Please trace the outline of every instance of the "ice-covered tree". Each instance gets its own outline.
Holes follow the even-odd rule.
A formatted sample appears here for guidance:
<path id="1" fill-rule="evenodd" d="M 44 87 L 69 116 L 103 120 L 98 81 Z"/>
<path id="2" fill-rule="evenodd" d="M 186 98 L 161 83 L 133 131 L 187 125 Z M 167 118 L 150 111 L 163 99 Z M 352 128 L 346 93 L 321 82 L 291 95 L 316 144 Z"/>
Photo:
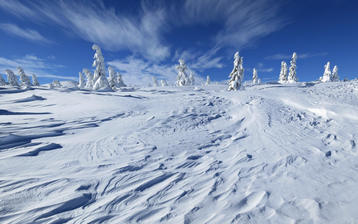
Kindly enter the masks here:
<path id="1" fill-rule="evenodd" d="M 116 84 L 118 88 L 122 87 L 126 87 L 126 85 L 123 80 L 122 78 L 122 74 L 121 76 L 120 72 L 118 72 L 116 73 L 117 81 L 116 79 Z"/>
<path id="2" fill-rule="evenodd" d="M 7 80 L 9 85 L 13 87 L 19 87 L 18 81 L 16 75 L 10 70 L 9 69 L 5 70 L 5 71 L 7 75 Z"/>
<path id="3" fill-rule="evenodd" d="M 184 86 L 188 85 L 189 81 L 189 76 L 188 78 L 187 70 L 188 70 L 184 60 L 183 59 L 179 59 L 179 65 L 176 66 L 176 68 L 178 71 L 177 79 L 176 84 L 178 86 Z"/>
<path id="4" fill-rule="evenodd" d="M 153 81 L 152 86 L 154 87 L 158 87 L 159 86 L 158 83 L 157 78 L 154 76 L 152 76 L 152 83 Z"/>
<path id="5" fill-rule="evenodd" d="M 165 80 L 161 80 L 161 86 L 163 87 L 168 86 L 167 81 Z"/>
<path id="6" fill-rule="evenodd" d="M 288 79 L 287 74 L 287 66 L 286 62 L 282 61 L 281 64 L 281 68 L 279 78 L 279 83 L 283 83 L 282 84 L 287 82 Z"/>
<path id="7" fill-rule="evenodd" d="M 17 67 L 18 73 L 20 77 L 21 85 L 22 86 L 28 88 L 32 86 L 30 85 L 32 85 L 29 77 L 27 76 L 22 68 L 23 67 Z"/>
<path id="8" fill-rule="evenodd" d="M 50 85 L 50 87 L 51 89 L 56 88 L 61 88 L 62 86 L 60 82 L 58 81 L 60 80 L 53 80 L 53 81 Z"/>
<path id="9" fill-rule="evenodd" d="M 84 69 L 81 71 L 85 74 L 86 78 L 86 83 L 85 88 L 88 89 L 93 89 L 94 84 L 93 79 L 93 75 L 88 69 Z"/>
<path id="10" fill-rule="evenodd" d="M 115 69 L 114 71 L 113 67 L 109 66 L 108 67 L 109 76 L 108 81 L 111 88 L 117 87 L 117 79 Z"/>
<path id="11" fill-rule="evenodd" d="M 325 82 L 329 82 L 333 79 L 331 79 L 332 75 L 332 73 L 330 69 L 330 63 L 329 61 L 325 64 L 324 68 L 324 72 L 322 77 L 320 77 L 320 81 Z"/>
<path id="12" fill-rule="evenodd" d="M 205 86 L 206 85 L 210 85 L 211 80 L 209 75 L 207 75 L 206 80 Z"/>
<path id="13" fill-rule="evenodd" d="M 339 81 L 338 70 L 338 69 L 337 65 L 335 65 L 332 71 L 332 73 L 331 80 L 334 81 Z"/>
<path id="14" fill-rule="evenodd" d="M 259 84 L 259 80 L 257 71 L 254 67 L 253 69 L 253 73 L 252 82 L 254 84 Z"/>
<path id="15" fill-rule="evenodd" d="M 82 89 L 85 88 L 86 83 L 85 82 L 84 77 L 82 72 L 79 72 L 79 81 L 78 88 Z"/>
<path id="16" fill-rule="evenodd" d="M 288 81 L 289 83 L 293 83 L 297 82 L 296 73 L 296 65 L 297 55 L 295 51 L 292 56 L 292 58 L 290 62 L 290 66 L 289 70 Z"/>
<path id="17" fill-rule="evenodd" d="M 195 80 L 193 72 L 190 71 L 189 77 L 189 81 L 188 85 L 195 85 Z"/>
<path id="18" fill-rule="evenodd" d="M 244 73 L 243 64 L 243 58 L 239 56 L 239 52 L 236 52 L 234 55 L 234 66 L 232 71 L 229 76 L 230 77 L 228 90 L 239 90 L 241 87 L 242 82 Z"/>
<path id="19" fill-rule="evenodd" d="M 0 86 L 5 86 L 7 84 L 5 80 L 4 79 L 2 74 L 0 74 Z"/>
<path id="20" fill-rule="evenodd" d="M 94 84 L 93 89 L 96 90 L 109 90 L 111 89 L 109 85 L 108 81 L 106 77 L 104 59 L 102 53 L 102 52 L 99 46 L 94 44 L 92 47 L 93 50 L 95 50 L 94 58 L 93 56 L 94 61 L 92 66 L 95 67 L 94 78 L 93 77 Z"/>
<path id="21" fill-rule="evenodd" d="M 39 82 L 38 81 L 37 76 L 34 74 L 32 74 L 32 80 L 33 86 L 40 86 Z"/>

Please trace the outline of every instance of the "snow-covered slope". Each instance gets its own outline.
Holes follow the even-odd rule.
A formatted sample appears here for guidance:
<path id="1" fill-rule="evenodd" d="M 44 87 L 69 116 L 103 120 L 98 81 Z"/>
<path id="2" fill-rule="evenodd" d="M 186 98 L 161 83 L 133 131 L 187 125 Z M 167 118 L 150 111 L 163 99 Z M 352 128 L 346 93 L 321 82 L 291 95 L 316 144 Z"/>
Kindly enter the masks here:
<path id="1" fill-rule="evenodd" d="M 247 87 L 245 91 L 225 92 L 226 86 L 219 85 L 177 88 L 170 87 L 142 89 L 124 92 L 96 93 L 92 92 L 37 89 L 25 91 L 6 89 L 0 89 L 0 223 L 202 223 L 355 223 L 358 219 L 358 145 L 358 81 L 334 83 L 283 85 L 262 85 Z"/>

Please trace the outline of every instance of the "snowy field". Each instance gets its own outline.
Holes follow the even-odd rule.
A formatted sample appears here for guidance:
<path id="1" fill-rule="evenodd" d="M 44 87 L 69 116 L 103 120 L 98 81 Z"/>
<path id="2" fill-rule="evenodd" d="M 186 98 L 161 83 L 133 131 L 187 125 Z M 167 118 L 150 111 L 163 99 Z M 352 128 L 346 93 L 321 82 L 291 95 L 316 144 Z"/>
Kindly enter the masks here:
<path id="1" fill-rule="evenodd" d="M 167 87 L 132 89 L 119 92 L 106 92 L 72 91 L 64 89 L 50 90 L 43 87 L 28 91 L 0 88 L 0 223 L 274 223 L 358 223 L 358 81 L 313 84 L 271 85 L 259 85 L 248 87 L 243 91 L 228 92 L 225 85 L 213 85 L 205 87 Z"/>

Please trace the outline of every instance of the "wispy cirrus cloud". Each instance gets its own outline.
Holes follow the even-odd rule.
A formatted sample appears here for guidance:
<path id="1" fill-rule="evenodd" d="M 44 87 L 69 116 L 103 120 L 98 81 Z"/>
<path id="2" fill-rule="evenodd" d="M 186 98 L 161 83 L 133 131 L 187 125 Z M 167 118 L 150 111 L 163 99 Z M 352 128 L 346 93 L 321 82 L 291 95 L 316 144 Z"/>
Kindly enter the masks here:
<path id="1" fill-rule="evenodd" d="M 287 60 L 291 59 L 292 55 L 293 54 L 285 54 L 279 53 L 277 54 L 276 54 L 265 57 L 266 60 Z M 318 53 L 301 53 L 303 54 L 298 53 L 297 56 L 298 58 L 303 59 L 315 57 L 320 57 L 328 55 L 328 53 L 326 52 L 322 52 Z"/>
<path id="2" fill-rule="evenodd" d="M 105 6 L 103 2 L 99 1 L 86 2 L 72 1 L 32 1 L 22 2 L 14 0 L 15 1 L 0 1 L 0 7 L 15 15 L 25 17 L 36 21 L 49 22 L 54 23 L 75 34 L 80 38 L 96 43 L 105 49 L 114 51 L 126 49 L 139 54 L 150 60 L 161 60 L 169 56 L 170 50 L 168 46 L 162 43 L 161 39 L 161 35 L 165 27 L 165 13 L 162 9 L 152 10 L 143 7 L 138 15 L 134 16 L 118 14 L 115 9 Z"/>
<path id="3" fill-rule="evenodd" d="M 21 28 L 18 26 L 14 24 L 7 23 L 3 23 L 1 24 L 0 25 L 0 29 L 5 32 L 10 34 L 16 36 L 32 41 L 35 41 L 43 43 L 50 43 L 52 42 L 48 40 L 37 31 L 32 29 L 27 29 Z"/>
<path id="4" fill-rule="evenodd" d="M 59 68 L 63 68 L 64 66 L 62 65 L 50 63 L 45 59 L 40 58 L 34 55 L 29 54 L 22 57 L 14 58 L 9 59 L 11 58 L 0 57 L 0 73 L 2 73 L 7 69 L 13 70 L 16 74 L 17 68 L 18 67 L 22 67 L 27 75 L 35 74 L 39 77 L 55 79 L 76 80 L 78 78 L 66 76 L 53 74 L 53 71 L 57 70 Z"/>

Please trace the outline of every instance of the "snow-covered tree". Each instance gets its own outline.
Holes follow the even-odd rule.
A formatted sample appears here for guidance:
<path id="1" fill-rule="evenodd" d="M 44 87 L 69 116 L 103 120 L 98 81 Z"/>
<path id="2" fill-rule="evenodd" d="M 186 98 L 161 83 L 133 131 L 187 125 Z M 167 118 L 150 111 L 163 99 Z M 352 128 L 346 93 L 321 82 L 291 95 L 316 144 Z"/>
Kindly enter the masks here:
<path id="1" fill-rule="evenodd" d="M 244 74 L 243 63 L 243 58 L 239 56 L 239 52 L 236 52 L 234 56 L 234 66 L 232 71 L 229 76 L 230 77 L 228 90 L 239 90 L 241 86 Z"/>
<path id="2" fill-rule="evenodd" d="M 13 87 L 19 87 L 18 81 L 16 75 L 10 70 L 9 69 L 5 70 L 5 71 L 7 75 L 8 84 Z"/>
<path id="3" fill-rule="evenodd" d="M 295 51 L 292 56 L 292 58 L 290 62 L 290 66 L 289 70 L 288 81 L 289 83 L 293 83 L 297 82 L 296 73 L 296 65 L 297 55 Z"/>
<path id="4" fill-rule="evenodd" d="M 331 80 L 334 81 L 339 81 L 338 70 L 338 69 L 337 65 L 335 65 L 332 71 L 332 73 Z"/>
<path id="5" fill-rule="evenodd" d="M 279 78 L 279 83 L 283 83 L 282 84 L 287 82 L 288 79 L 287 74 L 287 66 L 286 62 L 282 61 L 281 64 L 281 68 Z"/>
<path id="6" fill-rule="evenodd" d="M 22 86 L 27 88 L 31 87 L 32 84 L 31 83 L 30 78 L 26 75 L 24 71 L 21 67 L 17 67 L 18 73 L 20 77 L 21 85 Z"/>
<path id="7" fill-rule="evenodd" d="M 189 78 L 187 74 L 187 67 L 184 60 L 183 59 L 179 59 L 179 65 L 176 66 L 176 68 L 178 71 L 177 79 L 176 84 L 178 86 L 185 86 L 189 84 Z"/>
<path id="8" fill-rule="evenodd" d="M 254 67 L 253 69 L 253 73 L 252 82 L 254 84 L 259 84 L 259 80 L 258 76 L 257 71 Z"/>
<path id="9" fill-rule="evenodd" d="M 168 86 L 167 81 L 165 80 L 161 80 L 161 86 L 163 87 Z"/>
<path id="10" fill-rule="evenodd" d="M 92 47 L 93 50 L 95 50 L 94 59 L 93 65 L 92 66 L 96 68 L 94 74 L 94 79 L 93 77 L 94 84 L 93 89 L 96 90 L 109 90 L 111 89 L 109 85 L 108 81 L 106 77 L 104 59 L 102 53 L 102 52 L 99 46 L 94 44 Z"/>
<path id="11" fill-rule="evenodd" d="M 39 82 L 38 81 L 37 76 L 34 74 L 32 74 L 32 80 L 33 86 L 40 86 Z"/>
<path id="12" fill-rule="evenodd" d="M 56 88 L 61 88 L 62 86 L 60 82 L 58 81 L 60 80 L 53 80 L 53 81 L 50 85 L 50 87 L 51 89 Z"/>
<path id="13" fill-rule="evenodd" d="M 81 71 L 85 74 L 86 78 L 86 83 L 85 88 L 88 89 L 93 89 L 94 84 L 93 79 L 93 75 L 88 69 L 84 69 Z"/>
<path id="14" fill-rule="evenodd" d="M 122 87 L 126 87 L 126 85 L 123 80 L 122 78 L 122 74 L 121 76 L 120 72 L 118 72 L 116 73 L 117 81 L 116 79 L 116 84 L 118 88 Z"/>
<path id="15" fill-rule="evenodd" d="M 0 74 L 0 86 L 5 86 L 7 84 L 5 80 L 4 79 L 2 74 Z"/>
<path id="16" fill-rule="evenodd" d="M 322 77 L 320 77 L 320 81 L 323 82 L 329 82 L 333 79 L 331 79 L 332 75 L 332 73 L 330 69 L 330 63 L 329 61 L 325 64 L 324 68 L 324 70 L 325 68 L 324 73 Z"/>
<path id="17" fill-rule="evenodd" d="M 195 85 L 195 80 L 193 72 L 190 71 L 189 78 L 188 86 L 189 85 Z"/>
<path id="18" fill-rule="evenodd" d="M 158 87 L 159 86 L 158 83 L 157 78 L 154 76 L 152 76 L 152 82 L 153 82 L 152 86 L 154 87 Z"/>
<path id="19" fill-rule="evenodd" d="M 205 86 L 206 85 L 210 85 L 211 80 L 209 75 L 207 75 L 206 80 Z"/>
<path id="20" fill-rule="evenodd" d="M 117 87 L 117 79 L 115 71 L 113 68 L 114 67 L 108 66 L 109 77 L 108 80 L 109 84 L 111 88 Z"/>
<path id="21" fill-rule="evenodd" d="M 79 81 L 78 88 L 82 89 L 85 88 L 86 83 L 85 82 L 84 77 L 82 72 L 79 72 Z"/>

